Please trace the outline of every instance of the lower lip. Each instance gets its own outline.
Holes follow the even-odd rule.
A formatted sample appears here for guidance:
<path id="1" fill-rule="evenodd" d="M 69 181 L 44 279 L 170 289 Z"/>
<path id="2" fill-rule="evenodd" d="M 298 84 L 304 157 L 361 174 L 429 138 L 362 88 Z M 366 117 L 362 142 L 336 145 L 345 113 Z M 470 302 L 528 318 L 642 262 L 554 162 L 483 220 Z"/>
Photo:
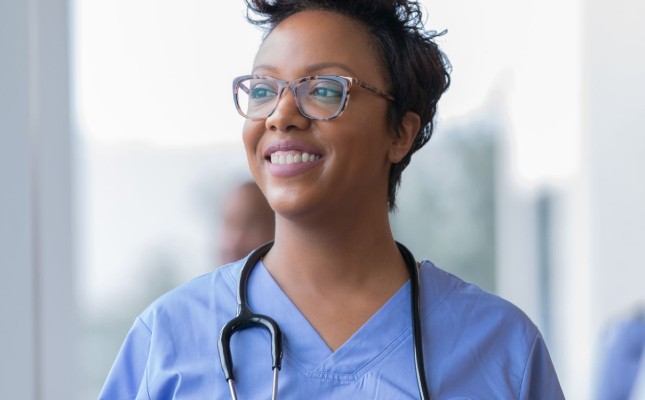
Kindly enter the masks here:
<path id="1" fill-rule="evenodd" d="M 289 177 L 298 175 L 303 173 L 315 167 L 322 162 L 322 159 L 317 159 L 319 160 L 304 163 L 280 164 L 273 164 L 267 160 L 265 162 L 270 173 L 275 176 L 280 177 Z"/>

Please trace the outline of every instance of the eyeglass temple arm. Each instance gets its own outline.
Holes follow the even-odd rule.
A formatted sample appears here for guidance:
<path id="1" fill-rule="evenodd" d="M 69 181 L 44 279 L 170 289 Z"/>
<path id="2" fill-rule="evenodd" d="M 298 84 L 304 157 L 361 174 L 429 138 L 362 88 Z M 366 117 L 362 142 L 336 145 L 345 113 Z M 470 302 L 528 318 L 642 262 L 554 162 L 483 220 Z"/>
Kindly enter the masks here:
<path id="1" fill-rule="evenodd" d="M 383 97 L 391 101 L 396 101 L 396 100 L 393 96 L 388 93 L 369 84 L 354 78 L 354 83 L 365 89 Z"/>

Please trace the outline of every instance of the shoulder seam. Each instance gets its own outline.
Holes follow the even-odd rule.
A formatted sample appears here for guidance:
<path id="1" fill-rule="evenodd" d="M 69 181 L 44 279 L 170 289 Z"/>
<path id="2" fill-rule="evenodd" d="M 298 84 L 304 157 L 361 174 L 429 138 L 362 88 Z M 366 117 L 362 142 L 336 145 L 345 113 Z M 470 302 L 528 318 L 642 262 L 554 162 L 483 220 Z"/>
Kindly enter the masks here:
<path id="1" fill-rule="evenodd" d="M 148 332 L 148 333 L 152 335 L 152 331 L 148 325 L 146 323 L 141 316 L 138 316 L 137 318 L 146 329 Z"/>

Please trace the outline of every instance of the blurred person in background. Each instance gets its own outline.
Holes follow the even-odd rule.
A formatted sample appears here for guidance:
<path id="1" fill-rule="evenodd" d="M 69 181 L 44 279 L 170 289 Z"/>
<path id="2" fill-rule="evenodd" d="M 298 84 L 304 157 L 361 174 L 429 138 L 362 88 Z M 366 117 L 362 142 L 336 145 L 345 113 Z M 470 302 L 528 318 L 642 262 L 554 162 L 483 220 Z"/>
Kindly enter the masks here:
<path id="1" fill-rule="evenodd" d="M 247 181 L 235 188 L 227 198 L 222 210 L 222 226 L 217 243 L 219 261 L 221 265 L 242 259 L 258 246 L 274 239 L 275 215 L 256 183 L 252 181 Z"/>
<path id="2" fill-rule="evenodd" d="M 645 400 L 645 349 L 642 349 L 642 353 L 640 359 L 640 364 L 639 369 L 635 378 L 631 394 L 630 400 Z"/>
<path id="3" fill-rule="evenodd" d="M 639 368 L 643 370 L 641 374 L 645 380 L 645 309 L 640 309 L 633 316 L 619 320 L 608 327 L 605 334 L 601 340 L 601 360 L 599 364 L 597 393 L 596 400 L 631 400 L 636 399 L 645 400 L 645 392 L 641 392 L 641 397 L 636 397 Z"/>

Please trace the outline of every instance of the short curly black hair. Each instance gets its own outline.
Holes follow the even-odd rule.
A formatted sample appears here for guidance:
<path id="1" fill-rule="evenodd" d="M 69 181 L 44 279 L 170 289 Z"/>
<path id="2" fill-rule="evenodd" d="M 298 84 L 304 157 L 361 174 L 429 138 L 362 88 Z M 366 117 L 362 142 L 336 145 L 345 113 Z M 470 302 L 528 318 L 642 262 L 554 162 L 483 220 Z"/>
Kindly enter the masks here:
<path id="1" fill-rule="evenodd" d="M 399 162 L 392 165 L 389 175 L 388 186 L 388 203 L 390 210 L 395 209 L 396 192 L 400 182 L 402 172 L 410 162 L 412 154 L 425 145 L 432 135 L 438 100 L 449 87 L 451 66 L 447 58 L 435 42 L 434 38 L 446 32 L 426 31 L 423 25 L 423 14 L 418 1 L 394 0 L 245 0 L 247 7 L 247 21 L 264 29 L 265 37 L 281 22 L 295 13 L 311 10 L 318 10 L 335 12 L 361 22 L 366 28 L 381 58 L 391 86 L 388 92 L 398 99 L 389 105 L 388 120 L 393 130 L 397 132 L 406 112 L 411 111 L 420 115 L 421 128 L 408 154 Z"/>

